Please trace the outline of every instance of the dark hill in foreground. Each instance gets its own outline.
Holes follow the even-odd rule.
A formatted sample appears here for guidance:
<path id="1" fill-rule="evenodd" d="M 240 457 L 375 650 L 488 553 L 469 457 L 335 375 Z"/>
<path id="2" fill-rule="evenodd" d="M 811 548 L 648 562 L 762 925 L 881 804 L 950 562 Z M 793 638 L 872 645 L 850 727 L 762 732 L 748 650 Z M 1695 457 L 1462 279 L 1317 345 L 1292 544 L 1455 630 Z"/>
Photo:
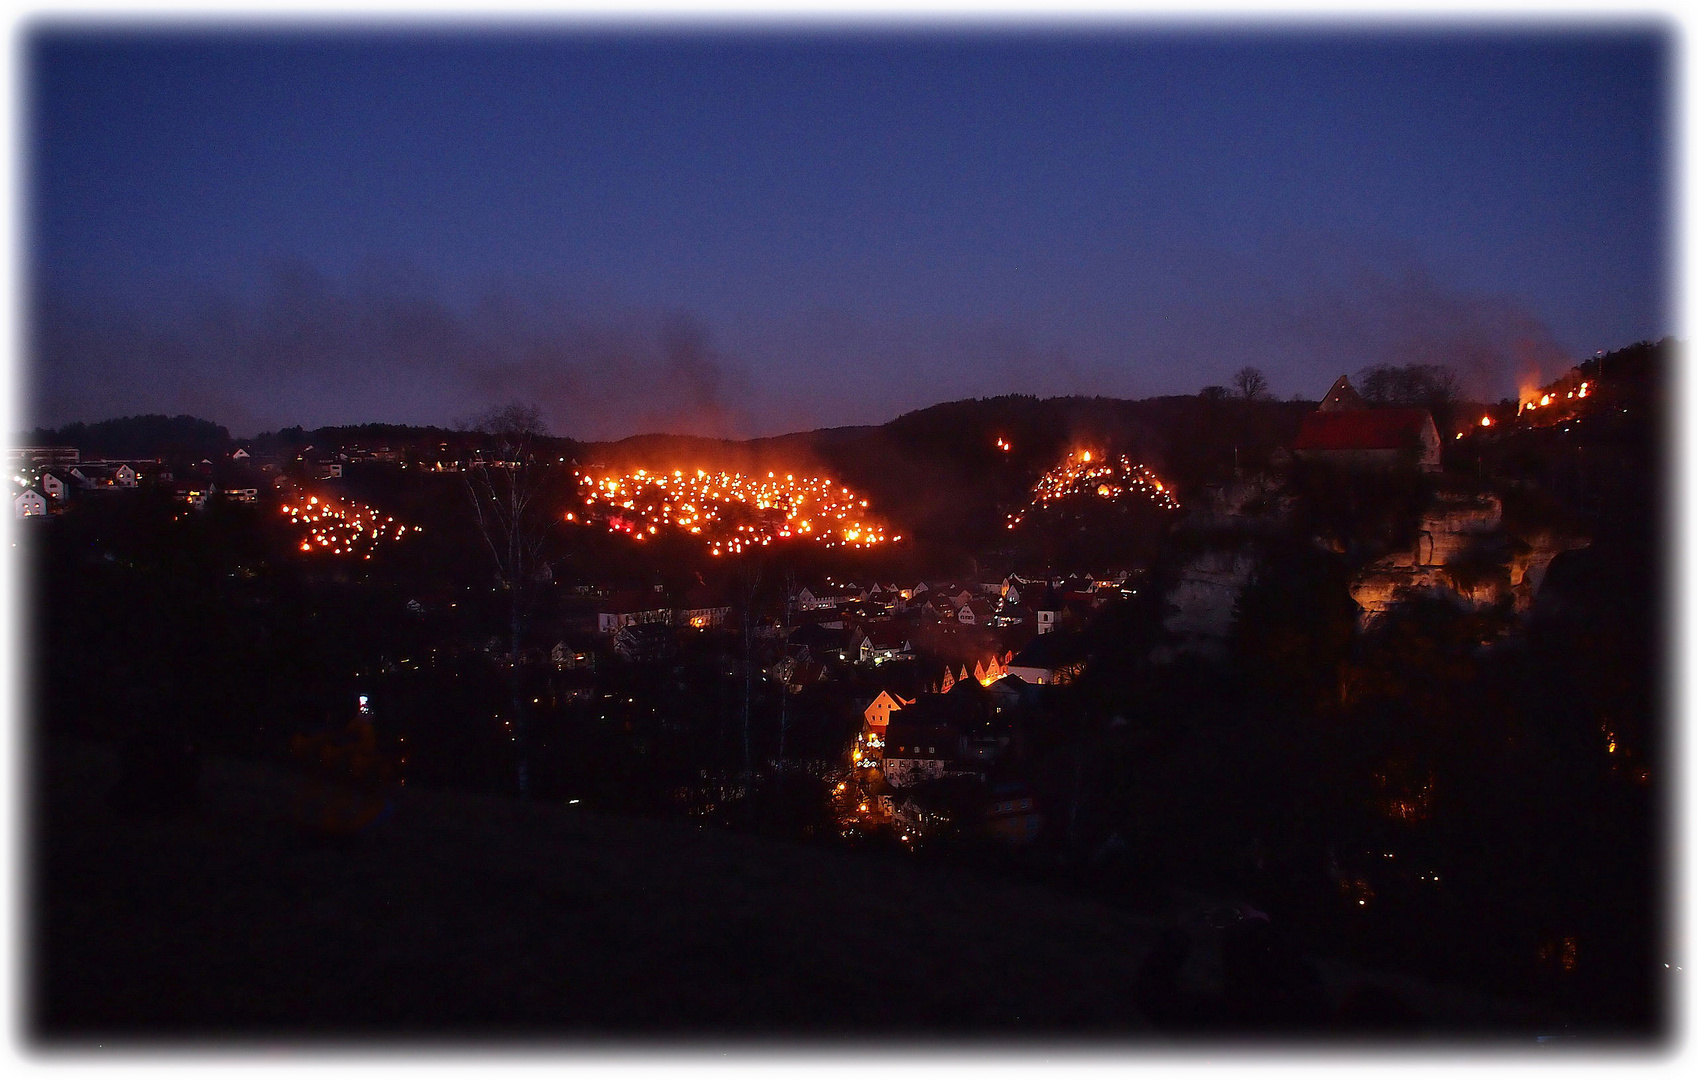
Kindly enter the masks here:
<path id="1" fill-rule="evenodd" d="M 407 789 L 390 819 L 341 847 L 309 842 L 287 821 L 294 778 L 280 768 L 220 759 L 208 760 L 201 811 L 180 821 L 118 818 L 102 799 L 116 776 L 115 756 L 105 744 L 63 740 L 43 746 L 35 785 L 38 852 L 32 902 L 30 1034 L 43 1046 L 123 1047 L 139 1040 L 358 1038 L 389 1040 L 614 1038 L 779 1036 L 852 1037 L 851 1047 L 871 1051 L 941 1036 L 1105 1039 L 1143 1048 L 1154 1035 L 1130 1002 L 1132 975 L 1155 938 L 1155 922 L 1090 900 L 871 853 L 823 850 L 666 822 L 600 816 L 553 804 L 524 809 L 510 800 Z M 1431 1033 L 1529 1030 L 1517 1014 L 1481 1000 L 1404 982 L 1397 988 L 1431 1020 Z M 1335 994 L 1355 982 L 1357 974 L 1321 963 Z"/>

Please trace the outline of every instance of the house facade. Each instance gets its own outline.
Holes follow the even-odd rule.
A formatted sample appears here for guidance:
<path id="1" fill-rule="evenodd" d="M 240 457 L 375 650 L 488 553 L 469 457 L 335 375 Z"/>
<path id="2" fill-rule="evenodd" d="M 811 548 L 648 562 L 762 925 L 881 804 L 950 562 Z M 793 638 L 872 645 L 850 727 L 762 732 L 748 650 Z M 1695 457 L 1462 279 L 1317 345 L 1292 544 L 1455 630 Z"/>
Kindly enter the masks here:
<path id="1" fill-rule="evenodd" d="M 673 620 L 674 610 L 659 593 L 638 594 L 627 593 L 613 598 L 601 606 L 597 614 L 597 630 L 602 633 L 613 634 L 625 627 L 657 623 L 670 624 Z"/>
<path id="2" fill-rule="evenodd" d="M 904 628 L 893 623 L 881 622 L 857 628 L 851 638 L 850 648 L 859 663 L 875 663 L 909 654 L 912 646 Z"/>
<path id="3" fill-rule="evenodd" d="M 1346 377 L 1340 377 L 1317 409 L 1304 418 L 1291 452 L 1300 459 L 1326 461 L 1352 468 L 1410 466 L 1428 472 L 1440 470 L 1441 439 L 1429 410 L 1418 408 L 1370 408 L 1349 385 Z"/>
<path id="4" fill-rule="evenodd" d="M 676 621 L 678 625 L 701 629 L 717 628 L 725 624 L 731 612 L 731 605 L 728 598 L 704 585 L 698 584 L 687 591 L 676 609 Z"/>
<path id="5" fill-rule="evenodd" d="M 615 653 L 628 662 L 637 663 L 661 663 L 676 655 L 678 645 L 674 629 L 668 623 L 656 622 L 622 627 L 614 635 L 613 648 Z"/>
<path id="6" fill-rule="evenodd" d="M 886 782 L 892 787 L 902 787 L 943 776 L 961 756 L 961 737 L 958 731 L 945 725 L 907 724 L 897 719 L 887 727 L 883 737 L 882 771 Z"/>
<path id="7" fill-rule="evenodd" d="M 882 690 L 863 711 L 863 716 L 866 726 L 881 737 L 884 733 L 892 715 L 904 707 L 913 705 L 914 701 L 902 699 L 886 690 Z"/>

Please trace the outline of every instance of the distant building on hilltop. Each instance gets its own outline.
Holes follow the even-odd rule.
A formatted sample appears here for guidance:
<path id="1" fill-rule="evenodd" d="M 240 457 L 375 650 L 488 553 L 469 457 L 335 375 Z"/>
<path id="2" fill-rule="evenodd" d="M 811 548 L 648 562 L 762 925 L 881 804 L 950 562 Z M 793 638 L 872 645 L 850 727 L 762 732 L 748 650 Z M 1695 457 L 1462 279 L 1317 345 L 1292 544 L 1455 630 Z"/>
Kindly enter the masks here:
<path id="1" fill-rule="evenodd" d="M 1305 417 L 1292 449 L 1297 458 L 1332 462 L 1352 467 L 1410 465 L 1429 472 L 1440 469 L 1441 440 L 1429 410 L 1421 408 L 1371 408 L 1348 383 L 1347 377 L 1340 377 L 1314 412 Z"/>

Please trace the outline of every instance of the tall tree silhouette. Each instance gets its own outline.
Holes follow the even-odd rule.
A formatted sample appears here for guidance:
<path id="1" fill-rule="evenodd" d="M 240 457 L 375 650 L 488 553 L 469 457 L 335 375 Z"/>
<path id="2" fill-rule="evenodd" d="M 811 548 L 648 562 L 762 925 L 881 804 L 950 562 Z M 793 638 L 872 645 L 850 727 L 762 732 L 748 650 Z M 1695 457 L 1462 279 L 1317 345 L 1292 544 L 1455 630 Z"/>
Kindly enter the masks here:
<path id="1" fill-rule="evenodd" d="M 473 507 L 474 519 L 492 557 L 499 586 L 507 593 L 509 618 L 511 722 L 516 761 L 516 781 L 520 798 L 528 798 L 530 788 L 528 735 L 519 666 L 524 627 L 532 587 L 545 564 L 544 551 L 554 532 L 545 497 L 556 474 L 541 453 L 540 441 L 548 436 L 538 409 L 515 402 L 480 416 L 472 426 L 485 437 L 488 457 L 475 461 L 463 474 Z"/>

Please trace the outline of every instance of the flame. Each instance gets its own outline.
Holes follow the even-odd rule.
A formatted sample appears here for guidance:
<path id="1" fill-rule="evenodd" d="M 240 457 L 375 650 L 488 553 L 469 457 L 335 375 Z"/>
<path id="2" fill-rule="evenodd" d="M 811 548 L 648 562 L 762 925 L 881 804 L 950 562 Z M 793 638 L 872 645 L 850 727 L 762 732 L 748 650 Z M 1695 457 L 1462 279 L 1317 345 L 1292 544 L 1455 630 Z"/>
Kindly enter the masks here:
<path id="1" fill-rule="evenodd" d="M 1092 451 L 1068 453 L 1066 459 L 1039 478 L 1030 491 L 1027 505 L 1006 518 L 1007 529 L 1015 529 L 1027 514 L 1047 504 L 1092 493 L 1103 498 L 1116 499 L 1129 495 L 1142 495 L 1165 509 L 1178 510 L 1179 504 L 1165 485 L 1145 466 L 1133 463 L 1123 454 L 1116 461 Z M 1098 464 L 1089 463 L 1099 458 Z"/>
<path id="2" fill-rule="evenodd" d="M 710 474 L 701 468 L 690 478 L 681 470 L 651 475 L 639 468 L 634 474 L 581 475 L 587 519 L 593 519 L 598 502 L 605 511 L 602 518 L 612 531 L 642 536 L 658 536 L 663 528 L 674 528 L 702 538 L 712 555 L 737 554 L 778 541 L 806 538 L 827 546 L 865 548 L 901 539 L 884 537 L 884 526 L 866 519 L 870 503 L 829 479 L 770 472 L 763 478 L 735 473 Z"/>
<path id="3" fill-rule="evenodd" d="M 332 554 L 368 556 L 383 540 L 399 540 L 409 527 L 396 524 L 393 518 L 351 500 L 311 496 L 305 505 L 282 505 L 281 511 L 291 525 L 301 526 L 306 534 L 299 543 L 301 552 L 311 551 L 313 543 Z M 413 532 L 422 531 L 413 525 Z"/>

